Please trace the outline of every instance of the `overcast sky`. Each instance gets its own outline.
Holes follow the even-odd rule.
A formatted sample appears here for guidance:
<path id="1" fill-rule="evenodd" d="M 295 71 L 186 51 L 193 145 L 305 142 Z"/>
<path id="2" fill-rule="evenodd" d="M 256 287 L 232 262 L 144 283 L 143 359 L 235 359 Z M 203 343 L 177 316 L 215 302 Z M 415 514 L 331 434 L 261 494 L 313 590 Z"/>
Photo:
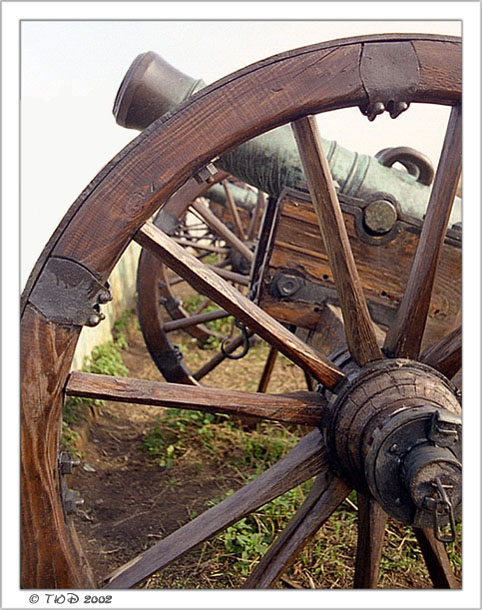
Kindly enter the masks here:
<path id="1" fill-rule="evenodd" d="M 75 198 L 97 173 L 137 133 L 117 126 L 111 111 L 117 89 L 132 60 L 141 52 L 153 50 L 186 74 L 212 82 L 239 68 L 279 52 L 330 39 L 379 32 L 424 32 L 461 35 L 461 21 L 151 21 L 25 20 L 21 26 L 21 280 L 23 285 L 41 250 L 59 221 Z M 436 163 L 441 145 L 449 109 L 443 107 L 417 105 L 393 122 L 386 113 L 371 124 L 355 108 L 323 116 L 322 135 L 328 139 L 335 139 L 350 149 L 372 154 L 386 146 L 410 145 L 424 152 Z"/>

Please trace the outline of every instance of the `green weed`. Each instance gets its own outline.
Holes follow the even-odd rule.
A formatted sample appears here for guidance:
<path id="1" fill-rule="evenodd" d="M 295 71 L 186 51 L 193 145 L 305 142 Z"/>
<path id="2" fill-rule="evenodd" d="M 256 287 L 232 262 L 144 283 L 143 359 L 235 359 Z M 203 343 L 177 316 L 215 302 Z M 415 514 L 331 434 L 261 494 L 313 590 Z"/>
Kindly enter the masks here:
<path id="1" fill-rule="evenodd" d="M 118 376 L 128 376 L 128 368 L 123 364 L 122 354 L 122 350 L 127 350 L 128 346 L 126 337 L 119 329 L 114 340 L 98 346 L 94 347 L 90 355 L 85 357 L 82 369 L 85 372 L 107 375 Z M 73 425 L 78 424 L 86 418 L 87 410 L 96 407 L 100 407 L 104 405 L 104 401 L 95 399 L 67 396 L 64 402 L 61 441 L 61 448 L 66 451 L 72 451 L 78 439 L 78 435 L 72 428 Z"/>

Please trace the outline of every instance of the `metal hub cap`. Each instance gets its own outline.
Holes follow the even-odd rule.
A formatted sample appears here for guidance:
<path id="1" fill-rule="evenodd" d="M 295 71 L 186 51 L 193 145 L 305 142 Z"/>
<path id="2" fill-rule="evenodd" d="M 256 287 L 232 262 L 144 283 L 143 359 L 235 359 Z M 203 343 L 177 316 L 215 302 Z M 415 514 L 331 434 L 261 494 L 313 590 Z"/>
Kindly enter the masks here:
<path id="1" fill-rule="evenodd" d="M 421 363 L 402 359 L 379 361 L 349 375 L 340 392 L 332 397 L 329 412 L 321 426 L 336 469 L 340 475 L 358 490 L 373 495 L 386 512 L 400 521 L 420 527 L 433 527 L 438 537 L 440 527 L 448 523 L 452 525 L 461 505 L 461 411 L 455 387 L 437 371 Z"/>

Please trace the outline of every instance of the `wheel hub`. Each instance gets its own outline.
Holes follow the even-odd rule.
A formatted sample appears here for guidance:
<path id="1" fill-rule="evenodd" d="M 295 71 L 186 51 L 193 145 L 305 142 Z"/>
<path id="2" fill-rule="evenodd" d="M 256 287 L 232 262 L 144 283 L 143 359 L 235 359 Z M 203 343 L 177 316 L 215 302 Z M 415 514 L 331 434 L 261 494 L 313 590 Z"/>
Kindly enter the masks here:
<path id="1" fill-rule="evenodd" d="M 328 413 L 322 424 L 323 433 L 336 471 L 355 488 L 374 497 L 386 512 L 400 521 L 420 527 L 433 527 L 438 538 L 440 527 L 449 523 L 454 530 L 454 520 L 461 508 L 461 430 L 460 407 L 455 387 L 442 375 L 433 369 L 418 362 L 402 359 L 381 361 L 354 372 L 353 367 L 340 391 L 331 397 Z"/>

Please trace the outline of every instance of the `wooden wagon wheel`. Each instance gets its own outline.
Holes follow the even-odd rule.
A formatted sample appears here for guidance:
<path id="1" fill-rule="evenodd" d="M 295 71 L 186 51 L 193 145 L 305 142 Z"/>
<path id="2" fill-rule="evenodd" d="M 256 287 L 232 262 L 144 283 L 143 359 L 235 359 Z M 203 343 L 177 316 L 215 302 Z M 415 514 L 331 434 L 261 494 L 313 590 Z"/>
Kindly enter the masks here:
<path id="1" fill-rule="evenodd" d="M 223 244 L 223 248 L 203 243 L 197 244 L 184 237 L 177 242 L 186 247 L 195 247 L 198 260 L 213 252 L 221 257 L 220 264 L 211 267 L 217 274 L 236 285 L 248 287 L 249 273 L 254 256 L 255 232 L 265 195 L 252 193 L 253 207 L 250 214 L 243 210 L 248 218 L 243 218 L 237 211 L 235 198 L 225 172 L 219 170 L 207 184 L 191 179 L 172 196 L 154 219 L 153 224 L 169 235 L 173 235 L 187 211 L 193 210 L 215 238 Z M 164 264 L 147 250 L 142 250 L 137 270 L 138 313 L 140 325 L 146 345 L 153 360 L 167 381 L 182 383 L 194 383 L 223 360 L 218 355 L 202 370 L 189 372 L 181 362 L 179 349 L 169 341 L 169 332 L 183 330 L 203 343 L 213 337 L 223 340 L 223 336 L 206 326 L 206 322 L 227 317 L 228 313 L 217 307 L 212 311 L 203 312 L 207 305 L 212 304 L 210 299 L 204 297 L 198 309 L 190 314 L 176 296 L 176 286 L 183 278 L 172 274 Z M 209 199 L 209 191 L 215 183 L 222 183 L 226 194 L 228 211 L 227 216 L 233 223 L 227 221 L 206 207 L 198 198 L 204 195 Z M 173 320 L 163 322 L 163 308 Z M 216 207 L 216 202 L 211 202 L 211 207 Z M 235 339 L 234 346 L 240 341 Z"/>
<path id="2" fill-rule="evenodd" d="M 460 506 L 460 409 L 455 390 L 448 380 L 460 366 L 460 329 L 420 356 L 419 349 L 439 254 L 460 171 L 461 145 L 460 39 L 427 35 L 385 35 L 353 38 L 310 46 L 267 59 L 216 82 L 149 127 L 105 167 L 73 205 L 47 245 L 31 275 L 23 296 L 21 328 L 21 469 L 22 587 L 31 588 L 93 587 L 61 500 L 61 475 L 58 464 L 58 441 L 64 393 L 139 403 L 238 413 L 320 427 L 307 434 L 287 456 L 244 488 L 156 544 L 102 581 L 107 588 L 130 588 L 198 544 L 299 483 L 317 475 L 311 494 L 245 583 L 251 588 L 271 586 L 354 486 L 361 499 L 355 587 L 375 587 L 387 512 L 414 526 L 434 587 L 457 587 L 437 528 Z M 272 128 L 292 121 L 339 294 L 350 353 L 357 372 L 347 373 L 297 338 L 145 220 L 183 183 L 218 154 Z M 81 326 L 98 322 L 96 306 L 109 298 L 104 283 L 128 243 L 133 239 L 150 250 L 320 382 L 325 391 L 284 395 L 239 393 L 74 373 L 68 373 Z M 311 115 L 320 112 L 358 105 L 370 119 L 387 108 L 394 117 L 413 101 L 453 106 L 420 240 L 403 301 L 382 350 L 376 340 L 343 226 L 337 200 Z"/>

